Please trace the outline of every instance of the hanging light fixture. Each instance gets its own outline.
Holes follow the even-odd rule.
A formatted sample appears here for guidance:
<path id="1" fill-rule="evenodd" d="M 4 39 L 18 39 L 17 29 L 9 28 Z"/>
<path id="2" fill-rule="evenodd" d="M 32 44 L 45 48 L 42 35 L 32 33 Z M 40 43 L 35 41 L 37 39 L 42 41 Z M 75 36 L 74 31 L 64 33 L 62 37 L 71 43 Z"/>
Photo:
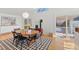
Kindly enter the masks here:
<path id="1" fill-rule="evenodd" d="M 29 14 L 26 12 L 25 11 L 22 15 L 24 19 L 25 17 L 25 19 L 29 17 Z"/>

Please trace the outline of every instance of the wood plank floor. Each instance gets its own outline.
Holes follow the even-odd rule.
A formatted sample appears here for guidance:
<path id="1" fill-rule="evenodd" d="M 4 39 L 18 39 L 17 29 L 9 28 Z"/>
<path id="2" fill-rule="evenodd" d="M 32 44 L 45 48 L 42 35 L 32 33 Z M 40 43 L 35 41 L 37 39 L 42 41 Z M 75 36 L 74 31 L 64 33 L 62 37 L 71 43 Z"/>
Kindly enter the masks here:
<path id="1" fill-rule="evenodd" d="M 74 48 L 75 46 L 75 45 L 73 41 L 71 40 L 73 39 L 68 38 L 64 38 L 60 39 L 55 37 L 54 35 L 54 37 L 50 37 L 47 35 L 42 35 L 43 38 L 47 38 L 51 40 L 52 40 L 52 42 L 49 47 L 48 50 L 65 50 L 69 48 L 72 49 L 76 49 Z M 12 34 L 10 33 L 6 33 L 8 34 L 4 34 L 0 35 L 0 40 L 6 40 L 12 37 Z"/>
<path id="2" fill-rule="evenodd" d="M 0 35 L 0 40 L 6 40 L 12 37 L 12 33 L 8 33 Z M 42 35 L 43 38 L 47 38 L 53 40 L 53 38 L 48 36 L 49 35 Z M 51 50 L 55 48 L 52 46 L 54 46 L 53 43 L 51 43 L 48 49 Z"/>
<path id="3" fill-rule="evenodd" d="M 4 40 L 8 39 L 12 37 L 12 33 L 7 33 L 5 34 L 0 34 L 0 40 Z"/>

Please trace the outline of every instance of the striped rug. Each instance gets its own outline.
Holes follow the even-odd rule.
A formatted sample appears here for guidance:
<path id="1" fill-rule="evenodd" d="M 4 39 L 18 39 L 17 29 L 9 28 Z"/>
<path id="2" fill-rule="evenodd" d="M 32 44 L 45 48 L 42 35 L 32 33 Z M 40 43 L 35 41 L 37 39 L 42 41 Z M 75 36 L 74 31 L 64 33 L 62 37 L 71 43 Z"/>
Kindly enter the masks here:
<path id="1" fill-rule="evenodd" d="M 51 40 L 43 38 L 41 39 L 37 39 L 36 42 L 32 43 L 29 47 L 25 44 L 23 46 L 22 50 L 48 50 L 48 48 L 51 42 Z M 20 50 L 21 46 L 19 44 L 17 48 L 13 43 L 13 40 L 12 39 L 8 39 L 6 40 L 0 41 L 0 50 Z"/>

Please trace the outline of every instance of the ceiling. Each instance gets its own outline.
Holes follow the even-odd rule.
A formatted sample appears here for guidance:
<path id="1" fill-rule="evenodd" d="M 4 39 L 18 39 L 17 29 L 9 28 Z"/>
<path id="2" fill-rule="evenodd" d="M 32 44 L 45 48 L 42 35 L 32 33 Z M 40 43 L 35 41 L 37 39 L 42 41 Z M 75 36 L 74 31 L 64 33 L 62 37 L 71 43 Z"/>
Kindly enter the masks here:
<path id="1" fill-rule="evenodd" d="M 32 12 L 33 9 L 31 8 L 0 8 L 0 13 L 7 14 L 16 15 L 21 16 L 23 14 L 21 13 L 28 12 L 28 13 Z"/>
<path id="2" fill-rule="evenodd" d="M 0 8 L 0 13 L 8 14 L 21 16 L 22 14 L 22 13 L 26 12 L 30 13 L 34 12 L 34 8 Z M 79 15 L 79 8 L 49 8 L 48 13 L 50 9 L 51 11 L 51 13 L 57 15 Z"/>
<path id="3" fill-rule="evenodd" d="M 56 15 L 61 16 L 66 16 L 71 15 L 69 16 L 73 15 L 71 16 L 75 15 L 79 15 L 79 8 L 54 8 L 55 11 L 54 12 Z"/>

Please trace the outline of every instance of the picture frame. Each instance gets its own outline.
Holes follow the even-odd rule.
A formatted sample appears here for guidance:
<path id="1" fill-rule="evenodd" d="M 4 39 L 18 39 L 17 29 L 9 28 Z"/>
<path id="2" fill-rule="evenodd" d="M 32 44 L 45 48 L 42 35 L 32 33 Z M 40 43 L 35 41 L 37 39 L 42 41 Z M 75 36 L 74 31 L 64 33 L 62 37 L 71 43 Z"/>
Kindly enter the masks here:
<path id="1" fill-rule="evenodd" d="M 25 26 L 27 24 L 32 24 L 32 23 L 31 19 L 25 19 L 24 22 Z"/>
<path id="2" fill-rule="evenodd" d="M 12 17 L 6 16 L 1 16 L 1 26 L 11 26 L 16 25 L 16 17 Z"/>

